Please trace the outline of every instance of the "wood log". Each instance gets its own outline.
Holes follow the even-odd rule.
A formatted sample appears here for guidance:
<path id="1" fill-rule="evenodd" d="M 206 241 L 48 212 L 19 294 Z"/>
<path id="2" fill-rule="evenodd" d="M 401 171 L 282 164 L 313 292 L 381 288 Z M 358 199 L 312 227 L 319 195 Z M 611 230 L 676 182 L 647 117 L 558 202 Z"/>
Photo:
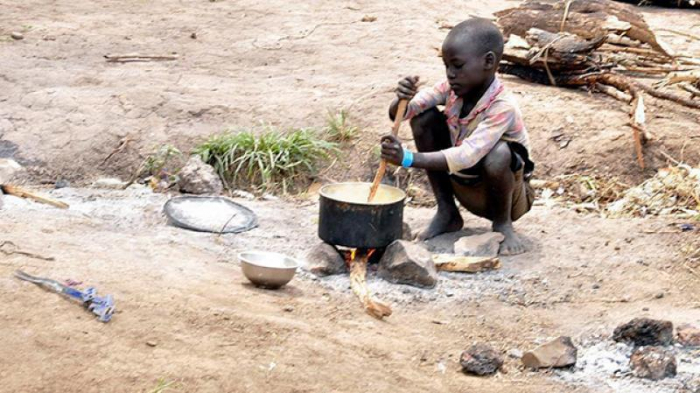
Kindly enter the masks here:
<path id="1" fill-rule="evenodd" d="M 623 32 L 631 39 L 646 43 L 659 52 L 671 58 L 669 51 L 658 40 L 644 20 L 641 14 L 628 5 L 615 3 L 609 0 L 588 0 L 571 2 L 563 32 L 572 33 L 589 40 L 607 36 L 611 33 Z M 537 1 L 527 1 L 518 7 L 504 10 L 496 13 L 497 21 L 506 36 L 513 34 L 524 36 L 529 29 L 534 27 L 553 33 L 559 32 L 566 9 L 566 1 L 547 2 Z M 626 26 L 618 22 L 626 22 Z"/>
<path id="2" fill-rule="evenodd" d="M 64 209 L 68 209 L 69 205 L 63 202 L 58 201 L 50 198 L 44 197 L 19 187 L 11 185 L 2 185 L 1 188 L 6 194 L 29 199 L 33 200 L 37 202 L 50 205 L 59 208 Z"/>
<path id="3" fill-rule="evenodd" d="M 473 273 L 477 273 L 492 270 L 500 269 L 501 265 L 498 257 L 472 257 L 449 254 L 438 254 L 433 256 L 433 261 L 437 269 L 441 271 Z"/>
<path id="4" fill-rule="evenodd" d="M 361 256 L 351 262 L 350 280 L 351 288 L 362 303 L 367 313 L 380 320 L 391 315 L 392 311 L 390 307 L 373 299 L 370 291 L 366 283 L 366 269 L 368 261 L 368 256 Z"/>
<path id="5" fill-rule="evenodd" d="M 600 83 L 595 83 L 595 90 L 601 92 L 610 96 L 620 101 L 622 101 L 628 104 L 632 102 L 632 96 L 619 90 L 616 88 L 608 85 L 604 85 Z"/>

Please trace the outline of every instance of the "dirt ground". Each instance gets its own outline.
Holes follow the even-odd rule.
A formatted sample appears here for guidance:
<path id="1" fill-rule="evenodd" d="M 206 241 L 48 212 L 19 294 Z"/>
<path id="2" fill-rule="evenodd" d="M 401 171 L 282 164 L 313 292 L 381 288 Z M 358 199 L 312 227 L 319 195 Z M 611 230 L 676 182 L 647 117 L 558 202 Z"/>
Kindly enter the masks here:
<path id="1" fill-rule="evenodd" d="M 669 385 L 647 385 L 627 376 L 628 390 L 612 389 L 607 375 L 588 375 L 577 381 L 575 371 L 533 373 L 522 370 L 517 360 L 508 358 L 504 373 L 490 379 L 463 376 L 457 361 L 462 350 L 475 341 L 487 342 L 502 350 L 528 350 L 550 337 L 571 335 L 583 354 L 588 342 L 606 342 L 616 325 L 638 316 L 666 318 L 677 324 L 700 322 L 699 280 L 684 270 L 678 245 L 692 242 L 698 233 L 675 233 L 672 221 L 607 220 L 539 206 L 517 226 L 534 248 L 529 254 L 505 259 L 502 271 L 479 275 L 443 274 L 435 291 L 388 284 L 371 275 L 372 291 L 393 305 L 394 314 L 383 323 L 365 315 L 343 276 L 317 280 L 302 272 L 284 291 L 264 291 L 247 284 L 234 258 L 237 251 L 259 247 L 302 257 L 316 242 L 317 204 L 291 205 L 277 201 L 240 201 L 260 215 L 260 227 L 248 233 L 221 237 L 168 227 L 160 211 L 168 196 L 137 188 L 125 192 L 66 189 L 53 191 L 52 195 L 71 204 L 71 210 L 62 211 L 6 197 L 2 241 L 13 241 L 21 250 L 55 258 L 51 263 L 18 255 L 0 255 L 0 349 L 1 392 L 39 392 L 48 391 L 140 392 L 152 390 L 158 379 L 177 382 L 179 392 L 390 392 L 401 391 L 548 392 L 678 391 L 679 386 L 700 375 L 700 365 L 690 369 Z M 109 324 L 102 324 L 76 305 L 12 277 L 15 268 L 56 278 L 82 281 L 114 296 L 119 311 Z M 408 221 L 415 227 L 427 224 L 429 209 L 407 209 Z M 483 232 L 486 223 L 470 218 L 466 226 Z"/>
<path id="2" fill-rule="evenodd" d="M 317 204 L 313 201 L 240 201 L 260 215 L 260 227 L 245 234 L 217 237 L 168 227 L 160 211 L 168 196 L 136 186 L 122 192 L 73 188 L 42 191 L 71 204 L 66 212 L 7 197 L 0 213 L 0 241 L 12 241 L 22 250 L 56 258 L 49 262 L 15 254 L 0 254 L 0 392 L 151 392 L 162 378 L 180 392 L 551 392 L 693 392 L 700 379 L 700 353 L 678 349 L 679 377 L 662 382 L 646 383 L 603 365 L 582 362 L 575 370 L 528 372 L 509 356 L 503 372 L 487 379 L 462 375 L 458 362 L 461 351 L 474 342 L 486 342 L 503 351 L 526 350 L 559 335 L 571 335 L 583 360 L 600 357 L 615 326 L 634 317 L 645 316 L 700 324 L 700 286 L 696 267 L 686 265 L 682 248 L 698 241 L 698 232 L 680 233 L 676 219 L 607 219 L 539 205 L 516 225 L 531 245 L 529 254 L 504 259 L 501 271 L 473 276 L 443 273 L 435 291 L 390 285 L 370 275 L 371 289 L 393 305 L 394 313 L 385 323 L 368 317 L 348 288 L 347 276 L 316 279 L 302 271 L 283 291 L 264 291 L 247 284 L 234 257 L 239 250 L 263 248 L 302 257 L 316 242 Z M 440 21 L 454 22 L 517 5 L 518 1 L 327 1 L 148 1 L 3 1 L 0 28 L 0 157 L 13 157 L 32 170 L 31 183 L 54 183 L 59 176 L 80 187 L 105 174 L 127 178 L 153 148 L 169 142 L 185 151 L 211 133 L 268 122 L 281 127 L 323 126 L 326 110 L 344 107 L 365 131 L 323 181 L 367 178 L 371 150 L 389 127 L 385 112 L 395 83 L 402 75 L 417 74 L 430 83 L 444 76 L 436 51 L 447 31 L 439 28 Z M 699 112 L 651 100 L 650 128 L 657 138 L 646 150 L 647 172 L 636 167 L 626 109 L 611 99 L 578 91 L 549 88 L 503 77 L 520 102 L 532 138 L 538 178 L 573 172 L 612 174 L 633 185 L 667 163 L 666 154 L 696 165 L 700 159 Z M 11 277 L 16 269 L 55 278 L 79 280 L 115 297 L 119 311 L 110 324 L 101 324 L 78 306 Z M 651 27 L 697 31 L 699 11 L 643 9 Z M 104 54 L 179 54 L 177 61 L 122 64 L 106 63 Z M 679 51 L 700 52 L 700 42 L 663 34 L 663 38 Z M 428 223 L 432 210 L 407 207 L 407 219 L 415 229 Z M 127 149 L 102 163 L 124 136 L 132 140 Z M 470 217 L 466 227 L 483 232 L 488 224 Z M 551 138 L 561 134 L 572 141 L 565 148 Z M 9 31 L 23 32 L 21 42 L 8 38 Z M 360 22 L 365 15 L 378 18 L 373 22 Z"/>

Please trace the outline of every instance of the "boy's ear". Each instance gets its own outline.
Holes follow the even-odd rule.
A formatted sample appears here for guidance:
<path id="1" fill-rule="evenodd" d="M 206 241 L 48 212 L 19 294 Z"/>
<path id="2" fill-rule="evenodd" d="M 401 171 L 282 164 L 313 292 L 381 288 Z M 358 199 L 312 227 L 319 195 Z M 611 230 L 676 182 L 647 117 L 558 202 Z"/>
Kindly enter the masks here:
<path id="1" fill-rule="evenodd" d="M 489 71 L 493 69 L 497 66 L 496 63 L 496 56 L 494 52 L 490 51 L 484 55 L 484 69 Z"/>

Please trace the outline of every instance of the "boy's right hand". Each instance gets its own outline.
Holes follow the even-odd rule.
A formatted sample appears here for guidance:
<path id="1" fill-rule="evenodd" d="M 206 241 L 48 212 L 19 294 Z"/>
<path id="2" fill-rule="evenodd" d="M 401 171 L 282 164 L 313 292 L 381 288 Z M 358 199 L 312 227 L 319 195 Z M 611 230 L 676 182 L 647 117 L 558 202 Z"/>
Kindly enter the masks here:
<path id="1" fill-rule="evenodd" d="M 419 80 L 419 76 L 408 76 L 401 80 L 398 84 L 396 91 L 398 98 L 410 101 L 417 93 L 418 84 Z"/>

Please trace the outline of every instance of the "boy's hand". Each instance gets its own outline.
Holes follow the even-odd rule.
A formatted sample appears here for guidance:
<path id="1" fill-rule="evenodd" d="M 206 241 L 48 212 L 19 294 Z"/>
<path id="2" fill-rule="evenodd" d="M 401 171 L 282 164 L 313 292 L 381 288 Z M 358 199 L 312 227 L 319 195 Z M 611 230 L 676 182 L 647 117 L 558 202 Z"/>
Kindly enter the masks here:
<path id="1" fill-rule="evenodd" d="M 388 135 L 381 138 L 381 158 L 392 164 L 397 165 L 401 165 L 403 158 L 403 149 L 400 142 L 397 138 L 392 135 Z"/>
<path id="2" fill-rule="evenodd" d="M 419 76 L 409 76 L 399 81 L 398 86 L 396 90 L 397 95 L 399 99 L 404 99 L 410 101 L 414 97 L 417 92 L 418 84 L 419 80 Z"/>

